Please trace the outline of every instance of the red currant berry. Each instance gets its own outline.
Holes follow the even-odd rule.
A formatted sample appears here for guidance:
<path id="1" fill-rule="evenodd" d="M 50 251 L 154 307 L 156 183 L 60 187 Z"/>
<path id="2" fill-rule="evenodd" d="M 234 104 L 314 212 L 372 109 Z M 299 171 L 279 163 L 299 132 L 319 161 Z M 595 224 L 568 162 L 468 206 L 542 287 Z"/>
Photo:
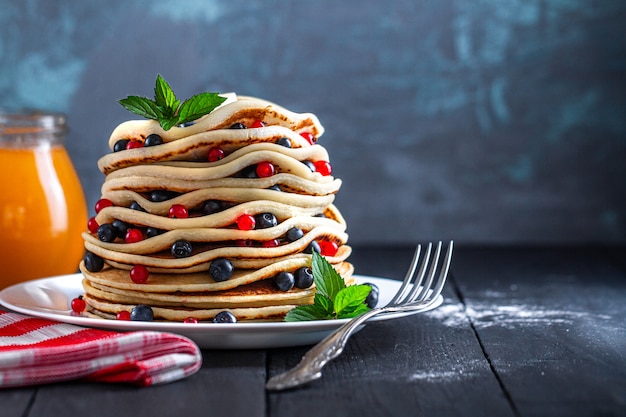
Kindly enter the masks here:
<path id="1" fill-rule="evenodd" d="M 260 162 L 256 167 L 256 173 L 259 178 L 263 178 L 273 176 L 275 172 L 275 168 L 273 164 L 269 162 Z"/>
<path id="2" fill-rule="evenodd" d="M 336 255 L 338 250 L 338 244 L 333 241 L 323 240 L 319 240 L 321 241 L 318 241 L 320 248 L 320 254 L 324 256 L 331 256 L 331 257 Z"/>
<path id="3" fill-rule="evenodd" d="M 137 284 L 143 284 L 147 282 L 149 275 L 148 269 L 145 266 L 141 265 L 136 265 L 131 269 L 130 273 L 130 277 L 133 282 Z"/>
<path id="4" fill-rule="evenodd" d="M 251 128 L 258 128 L 265 127 L 265 123 L 263 121 L 259 120 L 256 120 L 252 123 Z"/>
<path id="5" fill-rule="evenodd" d="M 311 133 L 307 132 L 303 132 L 299 134 L 305 139 L 306 139 L 309 144 L 314 145 L 317 141 L 317 139 Z"/>
<path id="6" fill-rule="evenodd" d="M 128 243 L 135 243 L 140 241 L 143 240 L 143 233 L 138 229 L 132 228 L 128 228 L 125 237 L 125 242 Z"/>
<path id="7" fill-rule="evenodd" d="M 130 321 L 130 312 L 124 310 L 119 312 L 116 315 L 116 320 L 126 321 Z"/>
<path id="8" fill-rule="evenodd" d="M 74 313 L 80 313 L 84 311 L 86 307 L 86 303 L 82 297 L 83 296 L 80 296 L 71 300 L 71 308 Z"/>
<path id="9" fill-rule="evenodd" d="M 262 242 L 262 247 L 265 248 L 271 248 L 279 246 L 280 243 L 279 240 L 275 239 L 271 240 Z"/>
<path id="10" fill-rule="evenodd" d="M 252 247 L 254 246 L 254 242 L 250 240 L 240 239 L 241 240 L 236 240 L 235 244 L 239 247 Z"/>
<path id="11" fill-rule="evenodd" d="M 252 230 L 255 228 L 256 222 L 254 216 L 245 214 L 240 216 L 237 220 L 237 223 L 238 229 L 243 230 Z"/>
<path id="12" fill-rule="evenodd" d="M 89 219 L 87 225 L 88 229 L 92 234 L 96 234 L 100 225 L 97 222 L 95 218 L 96 217 L 93 217 Z"/>
<path id="13" fill-rule="evenodd" d="M 189 215 L 187 210 L 186 207 L 180 204 L 175 204 L 170 207 L 169 212 L 169 217 L 172 218 L 180 218 L 178 219 L 188 218 Z"/>
<path id="14" fill-rule="evenodd" d="M 328 161 L 319 160 L 321 161 L 319 161 L 314 162 L 315 169 L 316 167 L 316 172 L 319 172 L 321 175 L 326 176 L 330 176 L 332 172 L 332 167 Z"/>
<path id="15" fill-rule="evenodd" d="M 184 323 L 197 323 L 200 321 L 196 318 L 192 317 L 189 317 L 184 320 Z"/>
<path id="16" fill-rule="evenodd" d="M 224 158 L 225 154 L 225 153 L 221 148 L 217 147 L 213 147 L 209 149 L 208 154 L 208 160 L 211 162 L 215 162 L 220 160 Z"/>
<path id="17" fill-rule="evenodd" d="M 128 150 L 137 148 L 141 148 L 144 146 L 143 142 L 142 142 L 135 140 L 131 140 L 127 143 L 126 148 Z"/>
<path id="18" fill-rule="evenodd" d="M 95 210 L 96 214 L 100 212 L 104 208 L 112 206 L 113 204 L 110 200 L 106 199 L 101 199 L 97 201 L 95 205 Z"/>

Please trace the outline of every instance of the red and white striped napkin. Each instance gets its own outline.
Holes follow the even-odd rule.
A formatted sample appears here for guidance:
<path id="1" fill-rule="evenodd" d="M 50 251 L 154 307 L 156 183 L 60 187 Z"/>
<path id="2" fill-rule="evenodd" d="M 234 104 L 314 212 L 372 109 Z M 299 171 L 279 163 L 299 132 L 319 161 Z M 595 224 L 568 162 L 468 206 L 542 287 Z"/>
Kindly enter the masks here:
<path id="1" fill-rule="evenodd" d="M 0 387 L 12 387 L 41 384 L 82 378 L 96 381 L 129 383 L 144 386 L 167 383 L 184 378 L 198 371 L 202 363 L 201 351 L 194 342 L 182 336 L 164 332 L 140 331 L 125 333 L 86 328 L 18 314 L 0 311 Z"/>

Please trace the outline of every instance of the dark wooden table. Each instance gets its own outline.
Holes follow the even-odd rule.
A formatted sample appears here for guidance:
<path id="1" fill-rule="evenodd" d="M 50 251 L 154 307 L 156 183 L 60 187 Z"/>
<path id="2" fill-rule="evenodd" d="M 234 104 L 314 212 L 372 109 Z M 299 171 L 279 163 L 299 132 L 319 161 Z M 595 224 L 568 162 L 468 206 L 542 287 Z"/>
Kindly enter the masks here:
<path id="1" fill-rule="evenodd" d="M 486 248 L 457 246 L 443 306 L 433 312 L 369 325 L 351 339 L 344 354 L 327 366 L 322 379 L 300 389 L 277 393 L 264 391 L 266 379 L 296 364 L 307 347 L 260 350 L 222 351 L 203 350 L 204 364 L 200 372 L 185 380 L 167 385 L 145 388 L 82 382 L 74 382 L 0 391 L 0 416 L 218 416 L 464 416 L 626 416 L 626 248 Z M 412 255 L 412 248 L 356 248 L 352 258 L 358 273 L 401 279 Z"/>

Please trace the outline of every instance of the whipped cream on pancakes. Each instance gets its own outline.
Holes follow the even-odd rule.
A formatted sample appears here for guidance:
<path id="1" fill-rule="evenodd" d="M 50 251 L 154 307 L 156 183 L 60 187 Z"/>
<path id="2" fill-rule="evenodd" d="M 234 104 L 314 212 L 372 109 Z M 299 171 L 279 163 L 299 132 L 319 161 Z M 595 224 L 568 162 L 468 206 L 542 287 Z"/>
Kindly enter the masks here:
<path id="1" fill-rule="evenodd" d="M 89 231 L 83 233 L 87 255 L 81 267 L 84 277 L 85 299 L 89 314 L 109 318 L 138 304 L 145 304 L 153 308 L 157 320 L 183 320 L 186 316 L 208 321 L 225 308 L 239 319 L 279 319 L 294 306 L 313 303 L 314 287 L 288 288 L 274 283 L 275 277 L 286 272 L 294 275 L 300 268 L 310 267 L 312 250 L 321 252 L 349 284 L 352 280 L 353 266 L 346 260 L 352 250 L 347 244 L 346 222 L 333 202 L 342 180 L 333 177 L 328 152 L 318 141 L 325 131 L 316 116 L 310 113 L 295 113 L 265 100 L 228 94 L 225 102 L 210 113 L 185 126 L 175 126 L 165 132 L 156 120 L 134 120 L 120 124 L 109 137 L 110 152 L 98 161 L 98 167 L 105 175 L 97 215 L 90 220 Z M 142 272 L 141 279 L 135 279 L 132 274 L 139 268 Z"/>

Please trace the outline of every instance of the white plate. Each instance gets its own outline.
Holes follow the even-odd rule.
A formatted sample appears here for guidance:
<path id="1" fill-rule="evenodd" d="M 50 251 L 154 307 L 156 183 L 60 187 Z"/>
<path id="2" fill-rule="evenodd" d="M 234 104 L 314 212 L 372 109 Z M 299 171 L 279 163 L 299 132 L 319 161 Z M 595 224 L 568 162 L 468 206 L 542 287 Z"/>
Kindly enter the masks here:
<path id="1" fill-rule="evenodd" d="M 73 314 L 69 306 L 72 299 L 84 293 L 81 282 L 82 274 L 72 274 L 34 280 L 8 287 L 0 292 L 0 304 L 6 308 L 24 314 L 87 327 L 93 327 L 118 331 L 152 330 L 176 333 L 194 340 L 201 348 L 218 349 L 245 349 L 282 347 L 315 344 L 348 320 L 337 320 L 324 320 L 297 322 L 240 323 L 226 324 L 202 323 L 191 324 L 167 322 L 137 322 L 87 318 Z M 356 280 L 361 283 L 369 282 L 379 286 L 379 305 L 385 305 L 400 287 L 399 281 L 382 278 L 356 275 Z M 440 295 L 437 301 L 426 309 L 408 313 L 401 313 L 376 317 L 372 320 L 387 320 L 433 309 L 442 303 L 443 299 Z"/>

